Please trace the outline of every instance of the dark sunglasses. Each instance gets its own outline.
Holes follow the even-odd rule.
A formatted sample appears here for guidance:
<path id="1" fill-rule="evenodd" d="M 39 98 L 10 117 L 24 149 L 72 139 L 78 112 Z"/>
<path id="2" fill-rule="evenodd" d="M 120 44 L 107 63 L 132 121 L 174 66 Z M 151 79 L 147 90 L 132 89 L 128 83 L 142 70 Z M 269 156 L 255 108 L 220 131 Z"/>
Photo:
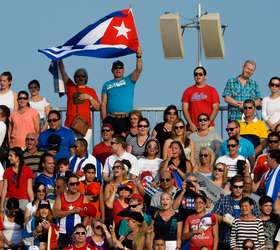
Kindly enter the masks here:
<path id="1" fill-rule="evenodd" d="M 28 97 L 25 97 L 22 96 L 18 97 L 18 100 L 28 100 Z"/>
<path id="2" fill-rule="evenodd" d="M 160 178 L 160 182 L 168 182 L 172 179 L 169 178 Z"/>
<path id="3" fill-rule="evenodd" d="M 280 86 L 280 84 L 270 83 L 269 86 L 271 87 L 275 87 L 279 88 Z"/>
<path id="4" fill-rule="evenodd" d="M 195 72 L 194 74 L 195 78 L 197 76 L 204 76 L 204 74 L 200 72 Z"/>
<path id="5" fill-rule="evenodd" d="M 75 235 L 86 235 L 86 232 L 75 232 Z"/>
<path id="6" fill-rule="evenodd" d="M 206 122 L 210 119 L 206 118 L 200 118 L 199 117 L 198 122 Z"/>
<path id="7" fill-rule="evenodd" d="M 50 119 L 46 120 L 50 123 L 53 122 L 56 122 L 60 120 L 58 119 L 54 119 L 56 118 L 52 119 Z"/>
<path id="8" fill-rule="evenodd" d="M 77 186 L 81 183 L 79 182 L 72 182 L 68 184 L 71 186 Z"/>
<path id="9" fill-rule="evenodd" d="M 110 132 L 112 130 L 108 129 L 103 129 L 100 131 L 105 132 Z"/>
<path id="10" fill-rule="evenodd" d="M 183 129 L 185 127 L 182 125 L 180 126 L 176 126 L 174 127 L 175 131 L 177 129 Z"/>
<path id="11" fill-rule="evenodd" d="M 242 185 L 233 185 L 233 188 L 236 189 L 243 189 L 244 186 Z"/>
<path id="12" fill-rule="evenodd" d="M 255 108 L 252 106 L 244 106 L 243 109 L 246 110 L 251 110 Z"/>
<path id="13" fill-rule="evenodd" d="M 203 157 L 208 157 L 208 154 L 201 154 L 198 156 Z"/>
<path id="14" fill-rule="evenodd" d="M 273 143 L 277 144 L 279 141 L 277 140 L 268 140 L 268 143 L 272 144 Z"/>
<path id="15" fill-rule="evenodd" d="M 226 131 L 229 132 L 230 130 L 230 132 L 234 131 L 234 129 L 238 128 L 236 127 L 232 128 L 226 128 Z"/>
<path id="16" fill-rule="evenodd" d="M 232 147 L 230 148 L 234 148 L 238 145 L 236 144 L 227 144 L 227 147 L 229 148 Z"/>
<path id="17" fill-rule="evenodd" d="M 224 170 L 220 168 L 214 167 L 214 171 L 223 172 L 224 172 Z"/>
<path id="18" fill-rule="evenodd" d="M 139 204 L 129 205 L 130 208 L 135 208 L 141 204 L 142 203 L 137 203 Z"/>
<path id="19" fill-rule="evenodd" d="M 122 169 L 124 167 L 120 165 L 115 165 L 111 168 L 114 169 Z"/>
<path id="20" fill-rule="evenodd" d="M 98 225 L 94 227 L 96 228 L 94 229 L 99 229 L 99 230 L 103 228 L 99 225 Z"/>
<path id="21" fill-rule="evenodd" d="M 148 128 L 150 126 L 146 125 L 138 125 L 138 128 Z"/>
<path id="22" fill-rule="evenodd" d="M 24 140 L 29 141 L 35 141 L 35 138 L 27 138 Z"/>

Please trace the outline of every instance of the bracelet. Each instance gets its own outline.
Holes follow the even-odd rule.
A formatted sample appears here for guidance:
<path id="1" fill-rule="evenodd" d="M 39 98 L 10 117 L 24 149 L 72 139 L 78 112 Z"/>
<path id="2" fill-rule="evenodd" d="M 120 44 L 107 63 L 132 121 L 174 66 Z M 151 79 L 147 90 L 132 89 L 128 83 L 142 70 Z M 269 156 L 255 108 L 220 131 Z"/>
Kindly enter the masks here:
<path id="1" fill-rule="evenodd" d="M 137 59 L 141 59 L 143 57 L 140 55 L 141 56 L 137 55 L 136 56 Z"/>

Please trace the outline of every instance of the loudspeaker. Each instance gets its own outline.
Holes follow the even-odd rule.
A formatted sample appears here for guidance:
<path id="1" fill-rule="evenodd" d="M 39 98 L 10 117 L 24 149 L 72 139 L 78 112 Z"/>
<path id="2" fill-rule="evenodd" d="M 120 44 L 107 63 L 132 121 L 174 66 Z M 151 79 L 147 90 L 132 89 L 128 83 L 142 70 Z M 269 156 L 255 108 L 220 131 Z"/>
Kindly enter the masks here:
<path id="1" fill-rule="evenodd" d="M 174 13 L 169 13 L 160 16 L 160 30 L 162 43 L 165 57 L 168 59 L 180 59 L 184 58 L 184 54 L 183 39 L 181 32 L 181 27 L 179 15 Z"/>
<path id="2" fill-rule="evenodd" d="M 207 14 L 202 16 L 199 21 L 200 22 L 200 26 L 201 38 L 205 56 L 206 57 L 210 59 L 220 59 L 224 58 L 224 41 L 221 27 L 220 16 L 218 13 L 209 13 Z"/>

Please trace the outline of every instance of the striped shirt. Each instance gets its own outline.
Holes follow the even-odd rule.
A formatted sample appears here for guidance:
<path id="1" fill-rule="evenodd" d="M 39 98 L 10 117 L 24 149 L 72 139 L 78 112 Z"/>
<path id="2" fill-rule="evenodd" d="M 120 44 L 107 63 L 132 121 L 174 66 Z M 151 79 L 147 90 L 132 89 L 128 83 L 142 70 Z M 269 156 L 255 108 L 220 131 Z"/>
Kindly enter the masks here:
<path id="1" fill-rule="evenodd" d="M 239 219 L 234 219 L 232 227 L 231 234 L 230 243 L 231 249 L 234 248 L 242 250 L 243 249 L 242 245 L 244 240 L 249 239 L 253 241 L 255 245 L 255 249 L 261 249 L 265 248 L 265 239 L 263 223 L 261 220 L 257 218 L 256 220 L 252 221 L 243 221 L 238 218 Z"/>

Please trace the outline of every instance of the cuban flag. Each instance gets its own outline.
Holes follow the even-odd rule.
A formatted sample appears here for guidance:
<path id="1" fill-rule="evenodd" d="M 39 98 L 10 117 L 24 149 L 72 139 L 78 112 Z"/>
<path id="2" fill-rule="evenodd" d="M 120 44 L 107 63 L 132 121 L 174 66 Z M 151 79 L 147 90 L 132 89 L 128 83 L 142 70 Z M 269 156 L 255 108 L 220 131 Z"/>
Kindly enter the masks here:
<path id="1" fill-rule="evenodd" d="M 132 9 L 126 9 L 114 12 L 104 17 L 95 23 L 90 25 L 81 31 L 61 46 L 48 48 L 47 49 L 39 50 L 39 52 L 43 53 L 52 60 L 59 60 L 73 55 L 103 58 L 111 58 L 123 56 L 130 54 L 135 53 L 139 46 L 139 42 L 133 16 Z"/>

